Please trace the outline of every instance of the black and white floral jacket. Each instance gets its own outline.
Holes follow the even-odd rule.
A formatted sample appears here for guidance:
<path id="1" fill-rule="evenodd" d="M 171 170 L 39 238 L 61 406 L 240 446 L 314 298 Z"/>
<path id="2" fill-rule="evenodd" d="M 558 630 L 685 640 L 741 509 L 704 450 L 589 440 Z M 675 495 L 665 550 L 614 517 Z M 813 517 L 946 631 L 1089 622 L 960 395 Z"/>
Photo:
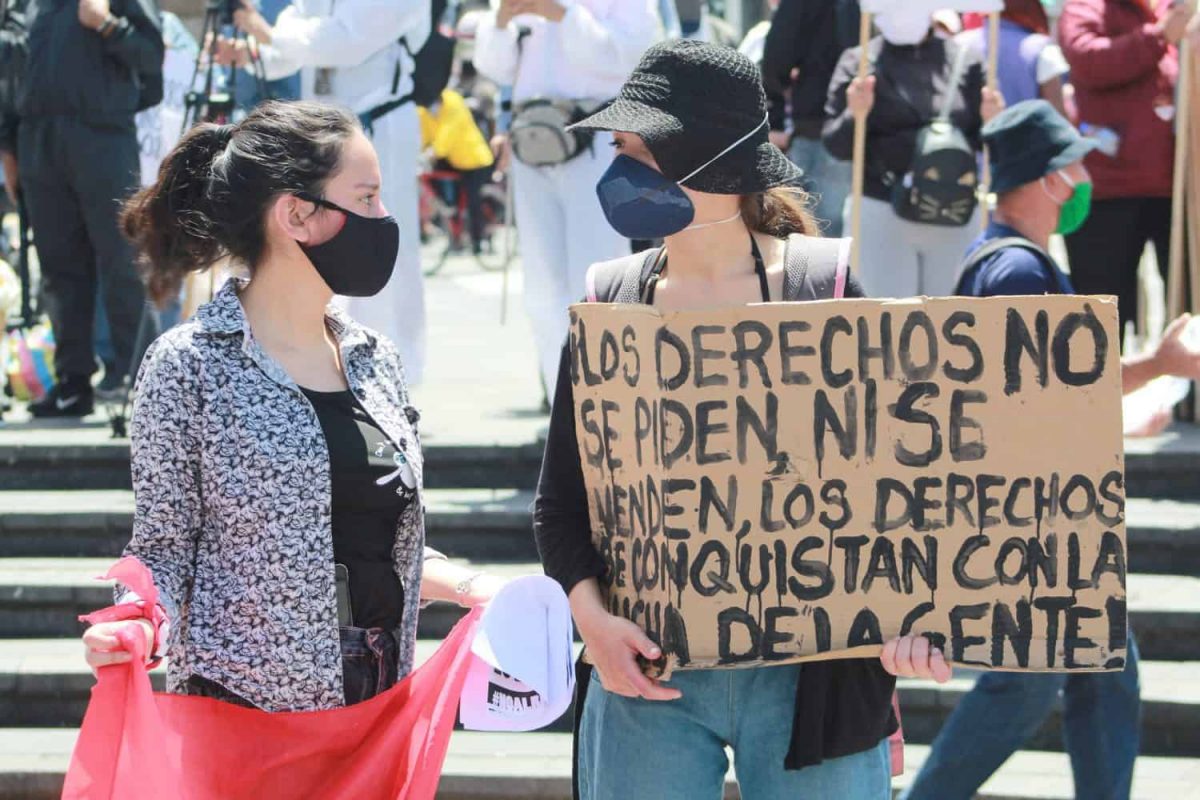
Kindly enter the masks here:
<path id="1" fill-rule="evenodd" d="M 237 282 L 230 280 L 192 321 L 164 334 L 148 351 L 139 375 L 131 431 L 135 511 L 133 536 L 125 551 L 149 566 L 170 621 L 168 690 L 178 692 L 191 674 L 204 676 L 268 711 L 323 709 L 343 705 L 342 669 L 337 620 L 332 539 L 330 473 L 327 445 L 314 410 L 291 378 L 253 339 L 239 300 Z M 341 352 L 348 385 L 368 413 L 415 469 L 418 497 L 400 518 L 393 552 L 394 566 L 407 598 L 418 598 L 424 559 L 440 555 L 425 548 L 422 466 L 416 423 L 397 352 L 391 343 L 331 308 L 327 319 Z M 400 676 L 412 669 L 419 605 L 412 601 L 403 607 Z M 119 599 L 130 599 L 118 586 Z"/>

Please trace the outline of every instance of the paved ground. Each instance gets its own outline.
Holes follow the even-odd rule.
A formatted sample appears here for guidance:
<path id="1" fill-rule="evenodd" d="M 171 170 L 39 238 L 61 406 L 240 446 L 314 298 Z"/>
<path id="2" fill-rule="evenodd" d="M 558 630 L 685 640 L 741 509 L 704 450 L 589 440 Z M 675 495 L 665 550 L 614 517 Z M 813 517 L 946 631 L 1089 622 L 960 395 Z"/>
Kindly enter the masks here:
<path id="1" fill-rule="evenodd" d="M 414 393 L 428 431 L 427 438 L 438 443 L 528 443 L 546 423 L 542 410 L 543 395 L 531 330 L 522 307 L 520 265 L 515 261 L 510 269 L 506 321 L 501 323 L 504 282 L 502 274 L 482 272 L 470 259 L 456 259 L 438 274 L 426 280 L 429 326 L 428 338 L 430 350 L 426 380 Z"/>

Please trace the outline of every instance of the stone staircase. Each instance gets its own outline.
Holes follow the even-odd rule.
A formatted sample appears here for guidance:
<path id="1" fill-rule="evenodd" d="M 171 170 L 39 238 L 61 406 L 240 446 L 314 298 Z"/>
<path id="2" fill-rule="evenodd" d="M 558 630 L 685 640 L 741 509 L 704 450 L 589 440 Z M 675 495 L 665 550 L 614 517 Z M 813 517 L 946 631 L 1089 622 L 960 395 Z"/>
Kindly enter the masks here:
<path id="1" fill-rule="evenodd" d="M 129 535 L 132 516 L 127 443 L 109 440 L 103 427 L 32 428 L 16 425 L 0 429 L 0 800 L 56 797 L 93 680 L 83 662 L 76 616 L 111 602 L 108 588 L 93 579 L 112 562 Z M 1142 649 L 1143 750 L 1134 787 L 1137 798 L 1200 798 L 1200 610 L 1200 431 L 1189 430 L 1131 448 L 1126 458 L 1131 498 L 1127 512 L 1131 576 L 1129 580 L 1130 616 Z M 529 508 L 541 450 L 537 443 L 476 445 L 444 442 L 434 436 L 427 447 L 430 543 L 452 557 L 497 573 L 515 575 L 539 570 L 530 530 Z M 453 738 L 440 796 L 462 800 L 570 797 L 570 727 L 565 717 L 545 732 L 519 735 L 460 733 Z M 983 790 L 984 798 L 1071 798 L 1070 774 L 1055 713 L 1025 751 L 1012 759 Z M 909 745 L 906 759 L 911 777 L 947 714 L 972 683 L 969 673 L 960 673 L 947 685 L 905 680 L 900 688 Z M 461 614 L 456 608 L 435 605 L 421 616 L 419 657 L 426 657 Z M 732 780 L 727 795 L 737 796 Z"/>

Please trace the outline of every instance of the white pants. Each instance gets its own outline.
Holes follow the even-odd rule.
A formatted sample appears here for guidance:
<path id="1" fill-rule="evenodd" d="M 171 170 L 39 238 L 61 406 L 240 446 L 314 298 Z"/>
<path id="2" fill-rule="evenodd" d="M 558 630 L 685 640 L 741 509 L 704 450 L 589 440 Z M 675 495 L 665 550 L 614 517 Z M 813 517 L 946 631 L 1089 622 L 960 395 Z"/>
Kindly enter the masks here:
<path id="1" fill-rule="evenodd" d="M 980 234 L 978 208 L 966 226 L 950 227 L 920 224 L 905 220 L 896 215 L 889 203 L 864 196 L 862 203 L 862 217 L 860 239 L 860 279 L 867 296 L 874 298 L 901 298 L 921 296 L 947 296 L 952 294 L 968 247 Z M 851 199 L 847 199 L 844 218 L 848 227 L 851 219 Z"/>
<path id="2" fill-rule="evenodd" d="M 398 221 L 400 232 L 399 250 L 394 272 L 388 284 L 379 294 L 369 298 L 338 298 L 337 302 L 357 321 L 390 339 L 398 348 L 410 386 L 421 382 L 425 364 L 426 333 L 423 277 L 420 260 L 417 162 L 420 151 L 420 132 L 416 106 L 409 103 L 374 122 L 373 142 L 379 158 L 383 180 L 382 199 L 387 211 Z"/>
<path id="3" fill-rule="evenodd" d="M 524 305 L 531 321 L 543 378 L 548 395 L 552 398 L 557 378 L 559 358 L 568 327 L 567 306 L 584 299 L 586 271 L 591 264 L 619 257 L 630 252 L 629 242 L 610 227 L 601 209 L 596 193 L 596 184 L 612 162 L 611 134 L 601 133 L 595 137 L 592 153 L 585 153 L 564 164 L 547 167 L 530 167 L 513 160 L 513 171 L 515 208 L 524 273 Z"/>

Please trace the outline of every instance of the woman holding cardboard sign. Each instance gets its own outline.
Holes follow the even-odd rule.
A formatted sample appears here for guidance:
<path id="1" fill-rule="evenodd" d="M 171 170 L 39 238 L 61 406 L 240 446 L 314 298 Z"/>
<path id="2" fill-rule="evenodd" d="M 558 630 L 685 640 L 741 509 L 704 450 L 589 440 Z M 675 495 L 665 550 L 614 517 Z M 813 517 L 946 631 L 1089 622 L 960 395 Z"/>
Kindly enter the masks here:
<path id="1" fill-rule="evenodd" d="M 889 736 L 898 726 L 890 706 L 896 674 L 948 680 L 950 669 L 943 656 L 923 638 L 908 637 L 887 643 L 882 660 L 852 659 L 733 670 L 685 670 L 663 681 L 644 675 L 642 665 L 664 659 L 668 636 L 653 642 L 641 626 L 609 611 L 599 585 L 608 565 L 591 540 L 587 493 L 575 423 L 571 351 L 565 348 L 535 510 L 535 531 L 546 572 L 565 586 L 593 668 L 590 681 L 581 680 L 578 773 L 580 796 L 588 800 L 622 797 L 720 798 L 727 770 L 726 744 L 734 749 L 742 795 L 747 800 L 789 797 L 889 798 Z M 583 128 L 614 131 L 618 156 L 596 189 L 610 224 L 629 238 L 664 238 L 664 249 L 592 266 L 588 299 L 649 304 L 662 311 L 725 309 L 758 302 L 863 296 L 859 286 L 846 274 L 847 240 L 820 241 L 803 193 L 795 189 L 800 171 L 768 142 L 765 95 L 755 65 L 735 51 L 684 40 L 651 47 L 613 105 L 580 123 Z"/>

